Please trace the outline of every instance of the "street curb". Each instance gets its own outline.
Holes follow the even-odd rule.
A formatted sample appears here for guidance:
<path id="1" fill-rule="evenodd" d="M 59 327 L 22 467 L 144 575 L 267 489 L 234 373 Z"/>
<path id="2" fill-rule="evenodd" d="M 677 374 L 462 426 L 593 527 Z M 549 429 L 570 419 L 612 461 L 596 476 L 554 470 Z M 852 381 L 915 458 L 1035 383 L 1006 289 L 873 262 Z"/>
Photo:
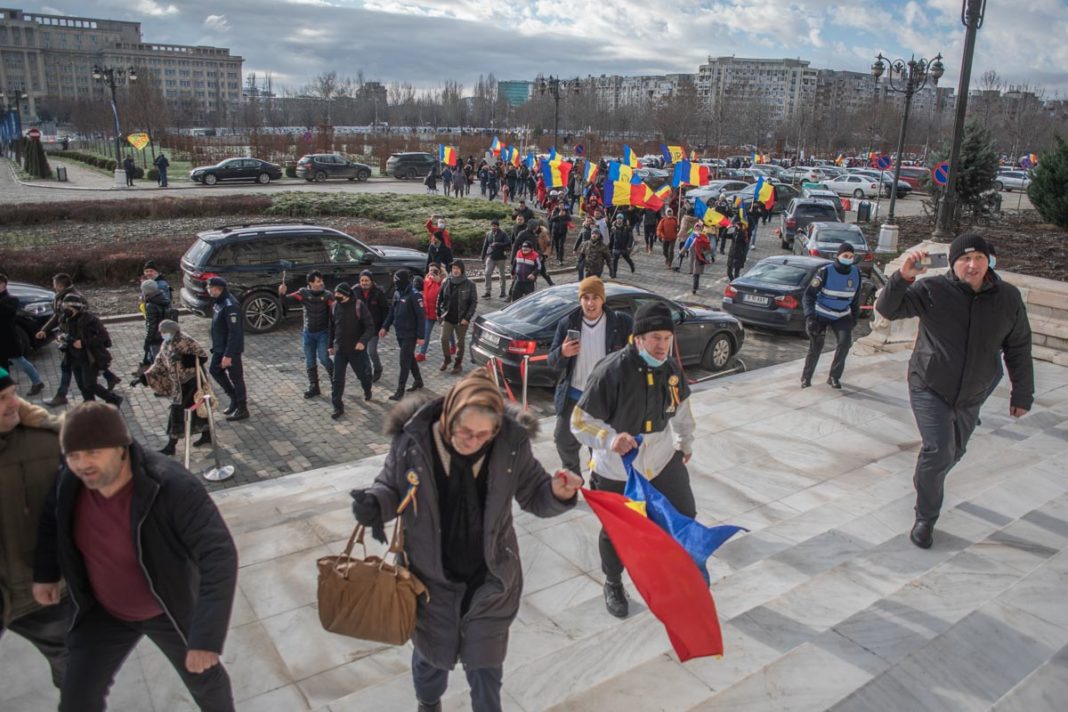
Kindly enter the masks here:
<path id="1" fill-rule="evenodd" d="M 139 312 L 132 313 L 102 316 L 99 318 L 104 324 L 121 323 L 144 320 L 144 315 Z M 178 308 L 179 315 L 191 315 L 192 312 L 184 308 Z"/>

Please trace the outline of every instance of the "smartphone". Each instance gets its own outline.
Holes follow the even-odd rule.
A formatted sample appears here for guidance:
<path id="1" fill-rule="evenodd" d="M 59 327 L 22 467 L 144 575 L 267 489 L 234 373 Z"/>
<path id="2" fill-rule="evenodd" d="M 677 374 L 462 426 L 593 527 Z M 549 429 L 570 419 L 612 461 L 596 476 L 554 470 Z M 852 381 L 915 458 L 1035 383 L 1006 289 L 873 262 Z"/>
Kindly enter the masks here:
<path id="1" fill-rule="evenodd" d="M 925 268 L 945 268 L 949 265 L 947 253 L 931 253 L 920 259 L 920 265 Z"/>
<path id="2" fill-rule="evenodd" d="M 567 338 L 572 341 L 580 341 L 580 330 L 570 329 L 567 332 Z"/>

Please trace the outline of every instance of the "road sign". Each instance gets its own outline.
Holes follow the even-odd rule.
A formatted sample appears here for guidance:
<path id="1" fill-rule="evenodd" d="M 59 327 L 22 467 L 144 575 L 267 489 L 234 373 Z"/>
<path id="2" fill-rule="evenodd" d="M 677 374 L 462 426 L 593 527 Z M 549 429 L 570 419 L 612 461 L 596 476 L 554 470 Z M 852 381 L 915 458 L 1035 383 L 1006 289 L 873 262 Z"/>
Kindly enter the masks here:
<path id="1" fill-rule="evenodd" d="M 577 156 L 583 156 L 585 152 L 584 145 L 582 144 L 577 144 L 574 149 Z"/>
<path id="2" fill-rule="evenodd" d="M 932 179 L 938 185 L 944 186 L 948 183 L 949 167 L 949 161 L 944 161 L 937 164 L 931 171 Z"/>
<path id="3" fill-rule="evenodd" d="M 27 137 L 35 141 L 39 140 L 41 136 L 40 130 L 36 128 L 32 128 L 27 131 Z"/>
<path id="4" fill-rule="evenodd" d="M 880 170 L 884 171 L 889 169 L 892 165 L 892 161 L 890 157 L 885 155 L 878 157 L 876 163 L 876 167 Z"/>

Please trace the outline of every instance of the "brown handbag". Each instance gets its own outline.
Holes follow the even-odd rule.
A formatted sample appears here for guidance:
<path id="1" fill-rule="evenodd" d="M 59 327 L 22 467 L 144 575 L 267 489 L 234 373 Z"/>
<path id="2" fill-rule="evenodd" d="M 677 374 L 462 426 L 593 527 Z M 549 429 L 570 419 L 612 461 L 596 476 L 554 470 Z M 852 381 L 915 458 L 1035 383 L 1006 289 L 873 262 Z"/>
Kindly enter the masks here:
<path id="1" fill-rule="evenodd" d="M 392 564 L 377 556 L 368 556 L 364 542 L 365 527 L 357 524 L 341 556 L 329 556 L 318 559 L 318 608 L 321 625 L 328 631 L 341 635 L 399 646 L 410 639 L 415 629 L 418 597 L 425 594 L 429 601 L 429 594 L 424 584 L 401 563 L 403 553 L 403 523 L 398 515 L 387 555 L 394 554 Z M 352 558 L 354 544 L 359 544 L 364 550 L 363 558 Z"/>

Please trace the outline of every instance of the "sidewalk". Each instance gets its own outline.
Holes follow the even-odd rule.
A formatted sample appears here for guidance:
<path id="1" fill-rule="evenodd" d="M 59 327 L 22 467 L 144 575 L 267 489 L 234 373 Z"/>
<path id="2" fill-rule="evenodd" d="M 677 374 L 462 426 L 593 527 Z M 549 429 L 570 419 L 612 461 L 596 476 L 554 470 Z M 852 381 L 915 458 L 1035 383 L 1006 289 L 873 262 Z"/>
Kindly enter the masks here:
<path id="1" fill-rule="evenodd" d="M 906 352 L 851 359 L 842 391 L 797 388 L 797 361 L 723 379 L 699 390 L 693 405 L 700 427 L 690 472 L 702 521 L 741 524 L 753 531 L 728 542 L 709 563 L 727 651 L 723 658 L 678 662 L 659 623 L 631 590 L 632 616 L 621 622 L 604 612 L 596 539 L 598 523 L 585 505 L 562 517 L 542 520 L 517 512 L 516 522 L 526 584 L 519 616 L 513 627 L 504 678 L 505 710 L 605 710 L 835 710 L 859 712 L 945 710 L 1060 710 L 1068 694 L 1068 483 L 1063 464 L 1068 454 L 1068 368 L 1037 361 L 1035 410 L 1021 420 L 1010 419 L 1005 384 L 989 399 L 966 457 L 948 478 L 946 503 L 932 550 L 919 550 L 908 541 L 914 497 L 911 478 L 919 441 L 906 396 Z M 383 462 L 381 455 L 352 465 L 325 468 L 214 494 L 241 549 L 239 592 L 224 656 L 241 710 L 253 712 L 415 710 L 409 672 L 410 646 L 394 648 L 323 633 L 315 612 L 315 558 L 340 550 L 353 525 L 347 490 L 368 485 Z M 178 678 L 158 651 L 146 641 L 127 662 L 111 694 L 111 710 L 177 712 L 193 709 Z M 0 707 L 25 712 L 55 708 L 44 659 L 17 635 L 0 639 Z M 463 672 L 454 671 L 444 710 L 469 710 Z M 548 424 L 534 449 L 548 467 L 557 464 Z"/>

